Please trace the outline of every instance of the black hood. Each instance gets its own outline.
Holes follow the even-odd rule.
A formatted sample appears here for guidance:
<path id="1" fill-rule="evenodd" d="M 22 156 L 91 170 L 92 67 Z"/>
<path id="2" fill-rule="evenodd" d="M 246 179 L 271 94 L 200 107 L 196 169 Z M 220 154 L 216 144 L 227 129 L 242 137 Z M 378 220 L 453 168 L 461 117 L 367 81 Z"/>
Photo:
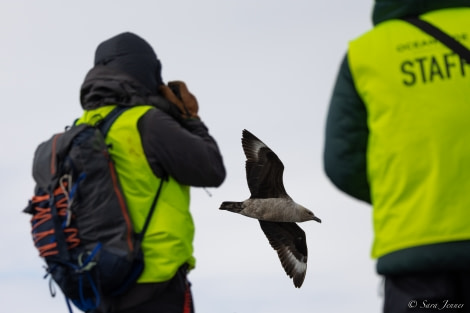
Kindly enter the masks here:
<path id="1" fill-rule="evenodd" d="M 140 105 L 151 105 L 170 115 L 177 121 L 181 122 L 181 113 L 178 108 L 160 95 L 151 93 L 136 80 L 132 77 L 118 70 L 105 66 L 97 65 L 88 72 L 81 87 L 80 94 L 80 102 L 84 110 L 91 110 L 108 105 L 116 105 L 130 107 Z"/>
<path id="2" fill-rule="evenodd" d="M 456 7 L 470 7 L 470 0 L 376 0 L 373 11 L 372 18 L 374 25 L 387 20 L 399 18 L 407 16 L 417 16 L 424 13 L 435 10 Z"/>
<path id="3" fill-rule="evenodd" d="M 144 39 L 130 32 L 126 32 L 115 36 L 99 44 L 96 50 L 94 64 L 96 66 L 102 66 L 125 73 L 133 78 L 145 87 L 151 94 L 156 94 L 158 87 L 163 83 L 161 75 L 162 66 L 153 49 Z"/>
<path id="4" fill-rule="evenodd" d="M 80 101 L 83 109 L 88 110 L 94 109 L 105 105 L 116 104 L 122 106 L 134 106 L 140 104 L 144 104 L 148 103 L 148 99 L 152 94 L 141 84 L 137 80 L 123 72 L 107 66 L 97 65 L 88 72 L 81 87 L 80 94 Z"/>

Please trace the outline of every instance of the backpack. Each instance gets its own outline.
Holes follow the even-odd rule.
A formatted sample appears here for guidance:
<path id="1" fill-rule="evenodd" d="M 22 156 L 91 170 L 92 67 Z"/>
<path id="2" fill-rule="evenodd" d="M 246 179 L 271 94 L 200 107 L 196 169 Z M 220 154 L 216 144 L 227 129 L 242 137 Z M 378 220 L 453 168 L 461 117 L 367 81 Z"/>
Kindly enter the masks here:
<path id="1" fill-rule="evenodd" d="M 155 207 L 162 185 L 162 179 L 142 230 L 138 235 L 134 233 L 126 203 L 109 150 L 104 139 L 112 124 L 126 108 L 117 107 L 95 126 L 86 124 L 74 125 L 39 145 L 35 152 L 33 163 L 33 177 L 36 183 L 35 192 L 24 212 L 31 214 L 31 231 L 34 244 L 47 265 L 46 277 L 50 275 L 65 295 L 69 311 L 72 312 L 70 301 L 83 312 L 99 307 L 101 298 L 116 296 L 123 293 L 135 282 L 142 272 L 144 267 L 141 243 Z M 55 295 L 51 288 L 51 296 Z"/>

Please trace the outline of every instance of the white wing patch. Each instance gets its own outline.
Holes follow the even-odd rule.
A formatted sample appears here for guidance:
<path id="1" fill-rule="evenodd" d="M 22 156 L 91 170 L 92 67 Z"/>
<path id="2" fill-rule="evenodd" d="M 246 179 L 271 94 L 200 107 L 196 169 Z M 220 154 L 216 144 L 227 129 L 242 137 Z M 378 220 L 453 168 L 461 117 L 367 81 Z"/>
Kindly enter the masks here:
<path id="1" fill-rule="evenodd" d="M 291 252 L 287 246 L 282 246 L 278 251 L 282 265 L 289 276 L 294 279 L 294 284 L 299 287 L 303 282 L 306 275 L 307 267 L 307 256 L 303 256 L 300 260 L 296 258 L 296 256 Z"/>
<path id="2" fill-rule="evenodd" d="M 260 149 L 264 147 L 268 147 L 262 142 L 257 140 L 251 142 L 251 149 L 252 149 L 254 153 L 252 154 L 256 157 L 256 161 L 258 161 L 260 159 L 258 158 Z"/>

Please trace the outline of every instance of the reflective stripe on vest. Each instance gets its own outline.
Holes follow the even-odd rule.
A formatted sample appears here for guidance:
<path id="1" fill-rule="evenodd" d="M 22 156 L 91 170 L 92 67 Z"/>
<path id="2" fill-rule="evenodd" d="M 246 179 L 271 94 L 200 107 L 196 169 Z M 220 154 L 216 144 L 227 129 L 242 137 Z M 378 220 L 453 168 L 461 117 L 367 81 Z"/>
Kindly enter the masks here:
<path id="1" fill-rule="evenodd" d="M 180 184 L 171 177 L 165 181 L 153 216 L 142 244 L 144 254 L 145 268 L 138 282 L 161 282 L 171 279 L 182 264 L 187 262 L 192 268 L 195 263 L 193 252 L 194 225 L 189 209 L 190 195 L 189 186 Z M 137 125 L 138 121 L 152 106 L 137 106 L 125 111 L 114 123 L 111 127 L 105 142 L 110 143 L 110 149 L 127 203 L 135 231 L 140 233 L 160 182 L 159 178 L 154 175 L 144 153 Z M 85 111 L 82 117 L 78 120 L 77 124 L 83 123 L 94 124 L 104 118 L 115 106 L 106 106 L 93 110 Z"/>
<path id="2" fill-rule="evenodd" d="M 375 236 L 371 255 L 376 258 L 394 251 L 416 246 L 444 242 L 470 239 L 470 125 L 470 67 L 450 50 L 425 33 L 403 21 L 391 20 L 380 24 L 367 33 L 350 43 L 348 54 L 349 65 L 356 88 L 367 109 L 369 131 L 367 161 L 373 208 L 373 219 Z M 436 11 L 420 16 L 462 41 L 466 46 L 470 47 L 470 9 L 459 8 Z"/>

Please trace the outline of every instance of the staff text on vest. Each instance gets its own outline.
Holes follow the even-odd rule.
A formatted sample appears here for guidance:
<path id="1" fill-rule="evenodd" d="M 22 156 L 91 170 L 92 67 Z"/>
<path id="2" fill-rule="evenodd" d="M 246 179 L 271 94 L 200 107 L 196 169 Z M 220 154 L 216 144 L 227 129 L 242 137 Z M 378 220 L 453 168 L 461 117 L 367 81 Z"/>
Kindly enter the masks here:
<path id="1" fill-rule="evenodd" d="M 466 77 L 466 67 L 467 63 L 457 55 L 454 53 L 446 53 L 441 55 L 433 55 L 404 60 L 400 65 L 400 69 L 404 77 L 402 81 L 405 86 L 412 86 L 418 83 L 423 83 L 423 84 L 450 79 L 457 76 Z"/>

